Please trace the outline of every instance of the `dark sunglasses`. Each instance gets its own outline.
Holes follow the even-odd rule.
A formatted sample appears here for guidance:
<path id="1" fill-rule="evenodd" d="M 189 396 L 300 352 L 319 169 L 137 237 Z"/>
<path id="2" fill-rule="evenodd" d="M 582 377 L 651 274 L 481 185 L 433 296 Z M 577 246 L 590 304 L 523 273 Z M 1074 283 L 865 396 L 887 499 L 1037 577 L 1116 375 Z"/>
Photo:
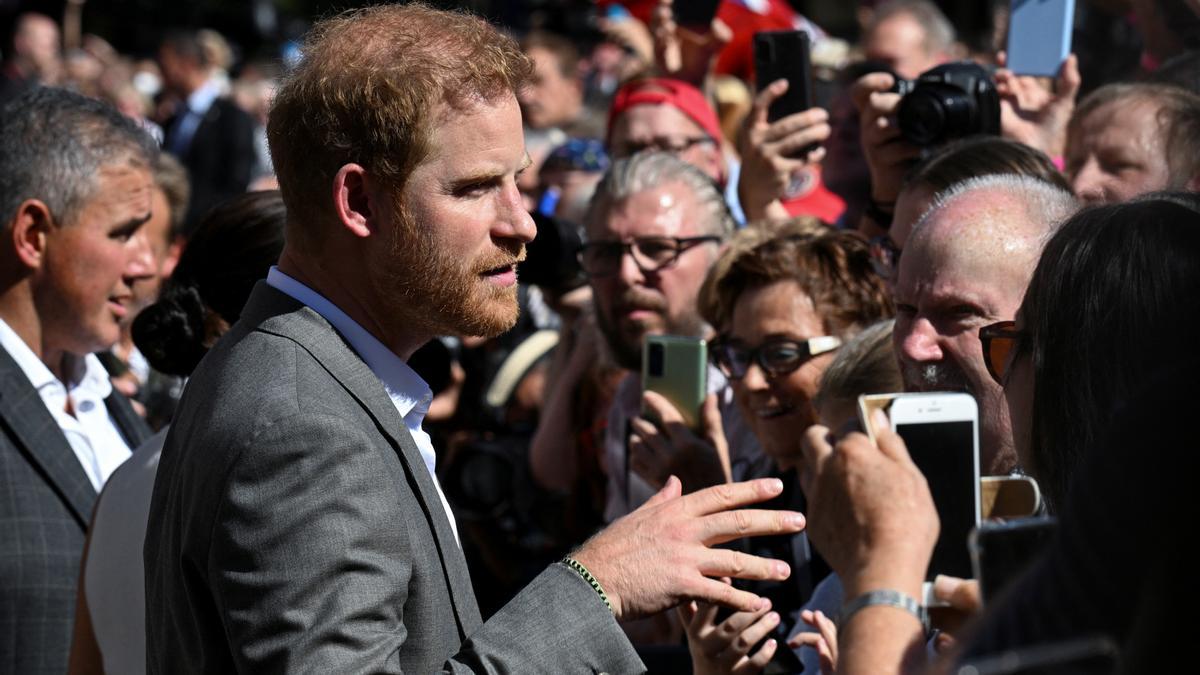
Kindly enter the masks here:
<path id="1" fill-rule="evenodd" d="M 989 373 L 997 383 L 1002 385 L 1015 350 L 1018 346 L 1019 340 L 1024 337 L 1024 331 L 1016 329 L 1014 321 L 1002 321 L 981 328 L 979 333 L 985 365 Z"/>
<path id="2" fill-rule="evenodd" d="M 751 364 L 756 363 L 768 376 L 777 377 L 789 374 L 814 357 L 834 350 L 842 345 L 841 339 L 831 336 L 820 336 L 801 341 L 786 339 L 769 340 L 755 348 L 749 348 L 721 340 L 713 342 L 709 347 L 712 360 L 725 376 L 731 380 L 740 380 L 745 376 Z"/>

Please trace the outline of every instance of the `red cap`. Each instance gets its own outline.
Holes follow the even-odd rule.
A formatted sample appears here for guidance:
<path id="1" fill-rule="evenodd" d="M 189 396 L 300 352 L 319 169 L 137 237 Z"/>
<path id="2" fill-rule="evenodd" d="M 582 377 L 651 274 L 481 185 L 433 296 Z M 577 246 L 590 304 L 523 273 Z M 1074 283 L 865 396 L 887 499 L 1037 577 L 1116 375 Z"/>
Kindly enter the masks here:
<path id="1" fill-rule="evenodd" d="M 607 137 L 610 139 L 614 122 L 623 112 L 636 105 L 670 105 L 678 109 L 699 125 L 708 136 L 720 144 L 722 133 L 716 113 L 700 90 L 683 81 L 666 78 L 649 78 L 632 81 L 624 85 L 615 93 L 608 118 Z"/>

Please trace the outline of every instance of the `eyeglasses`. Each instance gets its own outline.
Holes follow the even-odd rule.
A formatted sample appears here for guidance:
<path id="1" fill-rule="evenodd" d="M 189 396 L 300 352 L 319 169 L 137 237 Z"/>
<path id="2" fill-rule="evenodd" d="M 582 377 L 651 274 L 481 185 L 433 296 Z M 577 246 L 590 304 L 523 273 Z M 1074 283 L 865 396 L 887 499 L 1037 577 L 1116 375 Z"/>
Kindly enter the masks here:
<path id="1" fill-rule="evenodd" d="M 997 383 L 1003 385 L 1005 377 L 1013 355 L 1019 345 L 1019 341 L 1024 337 L 1024 331 L 1016 330 L 1014 321 L 1002 321 L 981 328 L 979 334 L 982 347 L 984 362 L 989 373 Z"/>
<path id="2" fill-rule="evenodd" d="M 706 135 L 676 139 L 665 137 L 657 137 L 642 141 L 626 141 L 614 144 L 611 155 L 615 157 L 628 157 L 645 150 L 652 149 L 676 155 L 680 154 L 699 144 L 715 142 L 712 138 Z"/>
<path id="3" fill-rule="evenodd" d="M 726 377 L 732 380 L 740 380 L 745 376 L 751 364 L 756 363 L 768 376 L 777 377 L 789 374 L 814 357 L 834 350 L 842 345 L 842 340 L 832 336 L 820 336 L 801 341 L 786 339 L 768 340 L 756 348 L 750 349 L 722 340 L 716 341 L 709 346 L 713 361 Z"/>
<path id="4" fill-rule="evenodd" d="M 641 272 L 648 274 L 659 271 L 674 264 L 683 252 L 700 244 L 721 241 L 720 237 L 710 235 L 684 238 L 672 237 L 638 237 L 629 242 L 615 241 L 603 241 L 587 243 L 580 248 L 577 254 L 578 261 L 586 273 L 592 277 L 602 277 L 614 275 L 620 270 L 622 259 L 627 252 L 631 254 L 635 263 Z"/>

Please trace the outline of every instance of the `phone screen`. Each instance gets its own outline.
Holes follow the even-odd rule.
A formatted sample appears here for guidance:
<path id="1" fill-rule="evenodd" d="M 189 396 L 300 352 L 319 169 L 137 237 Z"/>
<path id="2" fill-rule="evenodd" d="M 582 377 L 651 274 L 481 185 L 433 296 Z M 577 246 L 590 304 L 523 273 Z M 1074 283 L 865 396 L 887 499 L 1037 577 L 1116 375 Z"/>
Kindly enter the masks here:
<path id="1" fill-rule="evenodd" d="M 904 441 L 912 459 L 925 476 L 941 523 L 940 535 L 934 550 L 929 569 L 928 580 L 941 573 L 964 578 L 972 578 L 972 568 L 967 539 L 976 522 L 974 444 L 974 423 L 969 420 L 941 422 L 896 424 L 896 431 Z"/>

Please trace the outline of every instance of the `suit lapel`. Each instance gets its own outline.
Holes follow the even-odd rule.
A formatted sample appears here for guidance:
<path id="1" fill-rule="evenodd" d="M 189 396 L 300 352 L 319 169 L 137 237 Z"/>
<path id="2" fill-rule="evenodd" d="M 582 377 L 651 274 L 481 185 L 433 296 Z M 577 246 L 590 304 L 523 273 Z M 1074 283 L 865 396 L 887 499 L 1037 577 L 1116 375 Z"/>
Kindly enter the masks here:
<path id="1" fill-rule="evenodd" d="M 434 534 L 462 639 L 466 639 L 481 622 L 464 556 L 451 527 L 433 480 L 413 440 L 381 382 L 327 321 L 313 310 L 263 282 L 259 282 L 243 311 L 242 320 L 264 331 L 293 340 L 312 355 L 358 402 L 370 415 L 396 452 L 415 489 L 427 520 Z"/>
<path id="2" fill-rule="evenodd" d="M 131 450 L 135 450 L 153 433 L 144 420 L 135 411 L 127 398 L 114 390 L 104 401 L 110 417 Z"/>
<path id="3" fill-rule="evenodd" d="M 86 530 L 96 497 L 96 492 L 64 435 L 35 389 L 6 350 L 0 348 L 0 420 L 13 436 L 16 443 L 33 464 L 46 476 L 46 480 L 64 501 L 81 527 Z"/>

